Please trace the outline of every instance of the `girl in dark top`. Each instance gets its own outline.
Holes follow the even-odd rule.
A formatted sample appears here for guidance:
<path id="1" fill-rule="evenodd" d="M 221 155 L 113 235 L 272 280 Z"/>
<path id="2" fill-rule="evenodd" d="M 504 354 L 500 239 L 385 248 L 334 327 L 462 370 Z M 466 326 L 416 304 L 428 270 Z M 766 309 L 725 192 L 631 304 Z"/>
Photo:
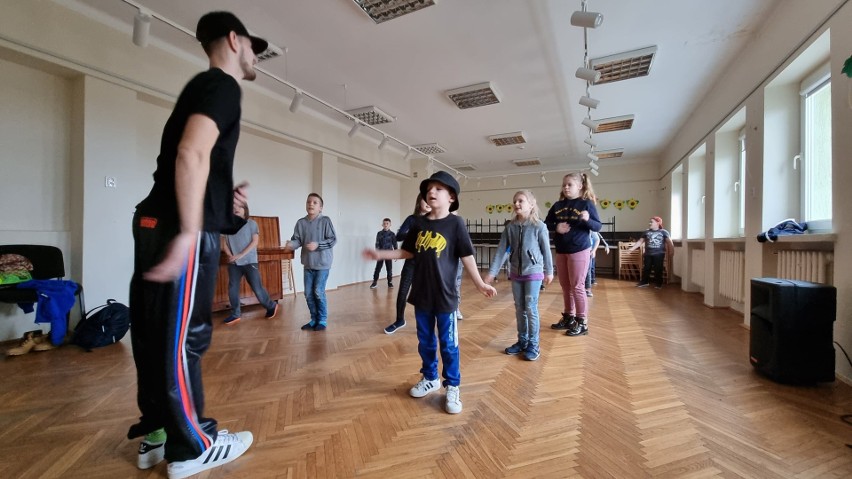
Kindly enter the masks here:
<path id="1" fill-rule="evenodd" d="M 544 222 L 550 231 L 555 231 L 554 242 L 556 253 L 555 265 L 563 295 L 564 308 L 562 320 L 550 326 L 554 329 L 565 330 L 568 336 L 586 335 L 588 330 L 587 302 L 584 282 L 590 259 L 590 244 L 589 237 L 590 231 L 599 231 L 602 226 L 595 207 L 595 198 L 590 179 L 585 173 L 574 172 L 564 176 L 559 199 L 550 209 Z"/>
<path id="2" fill-rule="evenodd" d="M 401 272 L 396 308 L 397 313 L 395 322 L 383 329 L 386 334 L 393 334 L 396 330 L 405 326 L 404 312 L 409 291 L 410 291 L 413 276 L 414 266 L 414 259 L 406 259 Z M 418 194 L 413 214 L 408 216 L 404 221 L 396 234 L 396 241 L 404 241 L 408 232 L 418 216 L 426 215 L 431 211 L 431 207 L 426 203 L 421 194 Z"/>

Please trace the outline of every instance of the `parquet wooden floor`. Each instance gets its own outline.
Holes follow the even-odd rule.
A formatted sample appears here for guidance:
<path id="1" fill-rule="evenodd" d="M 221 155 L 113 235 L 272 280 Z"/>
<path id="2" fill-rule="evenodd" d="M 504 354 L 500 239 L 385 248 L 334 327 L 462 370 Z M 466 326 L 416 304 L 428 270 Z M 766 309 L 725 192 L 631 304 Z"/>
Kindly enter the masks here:
<path id="1" fill-rule="evenodd" d="M 253 431 L 256 441 L 247 454 L 231 464 L 200 474 L 198 478 L 388 478 L 533 477 L 556 478 L 728 477 L 761 478 L 852 477 L 852 427 L 839 418 L 852 411 L 852 388 L 839 382 L 811 387 L 781 386 L 755 374 L 748 362 L 748 333 L 735 313 L 703 307 L 700 297 L 671 286 L 661 291 L 636 289 L 631 282 L 600 279 L 591 305 L 590 335 L 573 339 L 549 328 L 562 309 L 561 292 L 555 282 L 541 295 L 541 357 L 536 363 L 505 355 L 503 349 L 514 342 L 516 331 L 510 283 L 500 281 L 496 300 L 483 298 L 465 280 L 460 328 L 463 414 L 450 416 L 443 411 L 443 391 L 418 400 L 408 396 L 408 388 L 420 378 L 414 322 L 391 336 L 381 332 L 393 317 L 396 290 L 368 290 L 368 282 L 329 292 L 330 328 L 324 332 L 300 331 L 308 316 L 303 296 L 284 299 L 277 319 L 265 320 L 261 309 L 247 309 L 240 324 L 226 327 L 218 315 L 213 344 L 203 361 L 208 415 L 218 418 L 221 428 Z M 137 442 L 125 439 L 127 427 L 136 420 L 135 371 L 127 337 L 119 344 L 87 353 L 73 345 L 0 361 L 0 478 L 165 478 L 165 464 L 144 472 L 135 468 Z"/>

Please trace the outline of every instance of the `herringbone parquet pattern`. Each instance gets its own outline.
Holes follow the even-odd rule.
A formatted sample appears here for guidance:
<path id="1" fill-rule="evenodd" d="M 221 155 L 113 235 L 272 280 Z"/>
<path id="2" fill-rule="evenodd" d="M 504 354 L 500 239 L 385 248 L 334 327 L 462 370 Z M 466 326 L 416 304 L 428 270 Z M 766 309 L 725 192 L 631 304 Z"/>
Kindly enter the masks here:
<path id="1" fill-rule="evenodd" d="M 204 359 L 207 413 L 219 419 L 222 428 L 254 431 L 255 443 L 243 458 L 197 477 L 291 478 L 562 477 L 724 477 L 771 478 L 852 476 L 852 428 L 838 417 L 852 411 L 852 388 L 839 382 L 811 387 L 782 386 L 756 375 L 748 363 L 748 333 L 735 313 L 703 307 L 699 296 L 686 294 L 673 287 L 659 291 L 634 289 L 632 283 L 603 279 L 595 289 L 589 337 L 571 338 L 549 328 L 562 310 L 561 294 L 556 283 L 541 294 L 541 358 L 533 363 L 501 353 L 515 338 L 514 308 L 508 282 L 498 283 L 498 299 L 484 299 L 465 281 L 460 328 L 464 413 L 453 416 L 443 412 L 443 391 L 418 400 L 408 396 L 408 388 L 420 377 L 414 322 L 390 337 L 380 331 L 392 319 L 396 290 L 369 290 L 365 283 L 329 292 L 330 328 L 324 332 L 299 331 L 307 316 L 303 296 L 284 299 L 277 319 L 263 320 L 261 310 L 247 310 L 241 323 L 230 327 L 217 322 L 213 345 Z M 0 478 L 94 478 L 165 477 L 164 464 L 146 472 L 135 469 L 136 442 L 125 439 L 127 427 L 135 421 L 135 371 L 127 338 L 121 344 L 87 353 L 73 346 L 0 360 Z"/>

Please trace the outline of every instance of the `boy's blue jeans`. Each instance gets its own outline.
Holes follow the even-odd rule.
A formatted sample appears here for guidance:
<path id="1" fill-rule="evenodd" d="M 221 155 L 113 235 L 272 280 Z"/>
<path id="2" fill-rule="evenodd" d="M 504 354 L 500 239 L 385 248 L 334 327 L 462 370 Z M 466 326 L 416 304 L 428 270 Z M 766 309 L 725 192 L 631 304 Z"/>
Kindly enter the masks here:
<path id="1" fill-rule="evenodd" d="M 304 279 L 305 297 L 310 313 L 311 319 L 311 323 L 315 325 L 318 324 L 326 325 L 327 321 L 327 306 L 325 289 L 330 269 L 318 270 L 304 268 Z"/>
<path id="2" fill-rule="evenodd" d="M 512 288 L 514 300 L 516 316 L 518 336 L 518 343 L 522 345 L 527 345 L 528 349 L 539 350 L 539 342 L 540 324 L 538 306 L 539 297 L 542 280 L 533 280 L 531 281 L 512 281 Z"/>
<path id="3" fill-rule="evenodd" d="M 436 380 L 438 376 L 438 346 L 440 343 L 440 351 L 443 364 L 443 385 L 460 386 L 460 364 L 458 344 L 458 333 L 455 312 L 437 313 L 415 309 L 415 316 L 417 328 L 418 349 L 422 362 L 422 367 L 420 371 L 427 380 Z M 438 337 L 434 334 L 437 325 Z"/>

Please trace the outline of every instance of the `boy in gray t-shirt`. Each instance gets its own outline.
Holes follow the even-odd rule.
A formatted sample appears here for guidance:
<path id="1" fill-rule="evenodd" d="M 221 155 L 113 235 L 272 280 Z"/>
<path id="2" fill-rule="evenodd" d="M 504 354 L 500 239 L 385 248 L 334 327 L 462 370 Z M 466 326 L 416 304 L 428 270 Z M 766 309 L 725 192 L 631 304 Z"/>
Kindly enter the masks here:
<path id="1" fill-rule="evenodd" d="M 249 218 L 247 204 L 245 208 L 234 206 L 234 214 L 246 219 L 246 224 L 236 233 L 232 235 L 226 235 L 223 244 L 223 249 L 228 259 L 229 285 L 229 300 L 232 312 L 224 321 L 227 325 L 235 324 L 241 320 L 240 293 L 241 280 L 244 275 L 248 283 L 257 298 L 259 303 L 266 308 L 266 318 L 272 318 L 276 315 L 278 307 L 277 301 L 271 300 L 268 293 L 262 284 L 258 267 L 257 247 L 259 240 L 259 234 L 258 227 L 255 221 Z"/>

